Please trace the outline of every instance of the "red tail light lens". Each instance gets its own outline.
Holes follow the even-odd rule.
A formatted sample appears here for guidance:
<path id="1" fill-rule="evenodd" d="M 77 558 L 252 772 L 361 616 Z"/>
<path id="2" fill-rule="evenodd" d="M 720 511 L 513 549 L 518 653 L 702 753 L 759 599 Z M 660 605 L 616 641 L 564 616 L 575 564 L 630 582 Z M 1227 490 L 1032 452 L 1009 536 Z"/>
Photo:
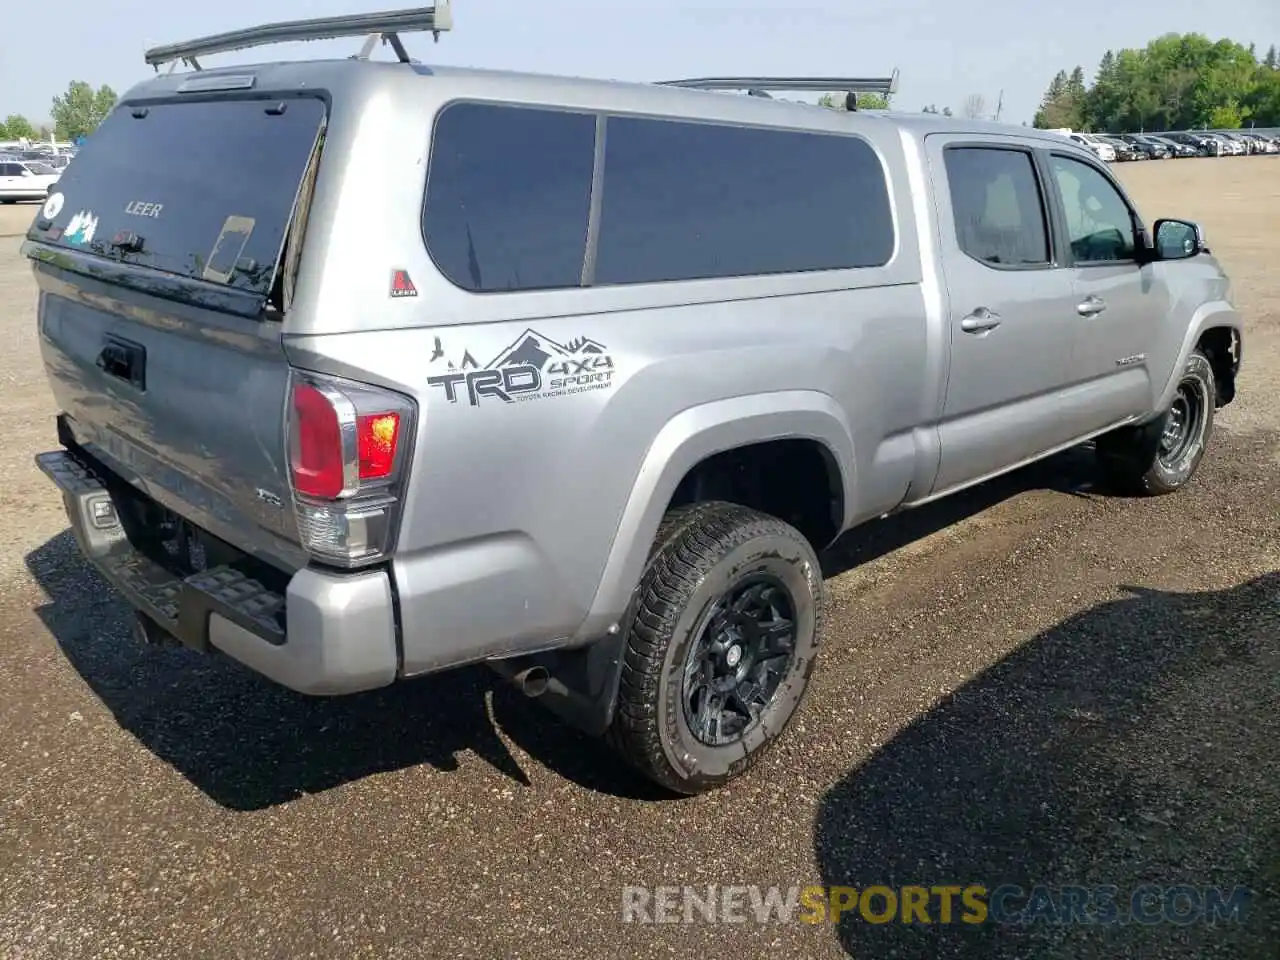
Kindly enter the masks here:
<path id="1" fill-rule="evenodd" d="M 398 449 L 403 437 L 413 438 L 417 409 L 412 399 L 380 387 L 298 370 L 292 374 L 288 432 L 288 456 L 294 496 L 293 501 L 300 543 L 315 560 L 353 569 L 380 561 L 393 547 L 397 534 L 400 506 L 409 467 L 409 451 Z"/>
<path id="2" fill-rule="evenodd" d="M 292 398 L 294 416 L 291 466 L 294 488 L 298 493 L 317 498 L 337 498 L 345 489 L 345 479 L 342 434 L 337 410 L 323 392 L 306 383 L 295 383 Z"/>
<path id="3" fill-rule="evenodd" d="M 399 413 L 385 412 L 359 416 L 357 423 L 359 474 L 361 480 L 383 479 L 391 474 L 394 463 L 400 423 Z"/>

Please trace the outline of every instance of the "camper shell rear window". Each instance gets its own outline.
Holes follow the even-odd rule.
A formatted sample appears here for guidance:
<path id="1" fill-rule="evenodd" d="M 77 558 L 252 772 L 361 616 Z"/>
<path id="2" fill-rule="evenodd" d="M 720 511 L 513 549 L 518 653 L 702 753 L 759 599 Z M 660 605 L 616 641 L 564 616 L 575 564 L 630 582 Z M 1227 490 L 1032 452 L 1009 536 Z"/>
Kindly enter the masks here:
<path id="1" fill-rule="evenodd" d="M 284 99 L 225 99 L 119 105 L 90 136 L 52 190 L 29 234 L 29 239 L 191 279 L 207 281 L 266 297 L 270 293 L 298 193 L 327 116 L 325 101 L 307 96 Z"/>

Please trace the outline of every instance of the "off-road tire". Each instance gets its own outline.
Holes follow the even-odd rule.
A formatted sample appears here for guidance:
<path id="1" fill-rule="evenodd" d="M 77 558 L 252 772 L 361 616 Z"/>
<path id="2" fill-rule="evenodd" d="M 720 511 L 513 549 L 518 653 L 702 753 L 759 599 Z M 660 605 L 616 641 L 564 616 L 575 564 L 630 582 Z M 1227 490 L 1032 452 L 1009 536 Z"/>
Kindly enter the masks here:
<path id="1" fill-rule="evenodd" d="M 720 787 L 753 767 L 782 733 L 803 698 L 815 662 L 822 629 L 824 598 L 821 568 L 812 546 L 794 527 L 774 517 L 732 503 L 708 502 L 673 509 L 663 520 L 637 591 L 625 645 L 617 706 L 607 739 L 626 759 L 649 778 L 674 793 L 692 795 Z M 685 669 L 691 646 L 702 637 L 705 618 L 722 596 L 759 575 L 778 579 L 788 595 L 795 627 L 793 651 L 774 693 L 756 720 L 736 742 L 720 746 L 701 742 L 690 728 L 685 702 Z"/>
<path id="2" fill-rule="evenodd" d="M 1123 428 L 1100 437 L 1097 442 L 1097 458 L 1105 482 L 1119 493 L 1150 496 L 1170 494 L 1184 487 L 1194 474 L 1205 452 L 1212 433 L 1216 400 L 1216 387 L 1212 365 L 1203 352 L 1196 350 L 1191 354 L 1180 378 L 1173 407 L 1156 420 L 1140 426 Z M 1167 438 L 1175 431 L 1177 419 L 1192 417 L 1185 441 L 1174 451 L 1167 450 Z"/>

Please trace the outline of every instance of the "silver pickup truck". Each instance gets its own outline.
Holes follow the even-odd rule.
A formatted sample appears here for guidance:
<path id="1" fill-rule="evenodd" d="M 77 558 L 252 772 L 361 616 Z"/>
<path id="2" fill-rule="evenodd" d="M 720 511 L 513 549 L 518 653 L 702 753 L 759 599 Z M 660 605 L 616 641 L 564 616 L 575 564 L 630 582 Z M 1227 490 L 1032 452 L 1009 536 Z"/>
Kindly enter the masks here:
<path id="1" fill-rule="evenodd" d="M 139 636 L 222 653 L 299 692 L 340 695 L 483 661 L 573 724 L 609 740 L 646 775 L 678 793 L 715 788 L 749 768 L 790 722 L 815 663 L 824 615 L 819 551 L 860 523 L 933 500 L 1091 439 L 1107 481 L 1136 494 L 1166 494 L 1186 484 L 1204 453 L 1216 408 L 1231 401 L 1241 354 L 1241 318 L 1228 300 L 1228 281 L 1194 222 L 1144 219 L 1101 161 L 1064 137 L 1032 129 L 856 109 L 858 91 L 892 89 L 897 80 L 742 78 L 626 83 L 423 66 L 407 56 L 399 32 L 452 27 L 448 5 L 433 8 L 264 26 L 148 52 L 148 62 L 190 64 L 131 88 L 71 164 L 35 219 L 24 245 L 39 284 L 39 344 L 57 404 L 57 448 L 37 461 L 62 492 L 81 550 L 136 610 Z M 352 58 L 206 69 L 200 58 L 260 42 L 371 33 L 363 53 Z M 846 90 L 850 111 L 786 101 L 768 91 Z M 378 37 L 397 50 L 396 61 L 368 58 Z"/>

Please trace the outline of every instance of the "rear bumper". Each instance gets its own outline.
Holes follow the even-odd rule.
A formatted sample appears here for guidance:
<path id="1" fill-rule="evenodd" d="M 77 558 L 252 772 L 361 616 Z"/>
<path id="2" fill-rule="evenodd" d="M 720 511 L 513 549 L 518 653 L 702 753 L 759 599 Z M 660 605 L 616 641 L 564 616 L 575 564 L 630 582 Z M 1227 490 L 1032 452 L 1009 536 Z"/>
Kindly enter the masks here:
<path id="1" fill-rule="evenodd" d="M 109 490 L 87 461 L 64 449 L 37 455 L 36 464 L 61 490 L 70 525 L 84 555 L 136 610 L 145 614 L 184 645 L 203 651 L 217 649 L 281 685 L 306 694 L 337 695 L 386 686 L 396 678 L 398 663 L 392 589 L 388 575 L 383 570 L 349 574 L 305 568 L 294 574 L 282 596 L 230 566 L 219 566 L 180 578 L 145 556 L 129 542 Z"/>

